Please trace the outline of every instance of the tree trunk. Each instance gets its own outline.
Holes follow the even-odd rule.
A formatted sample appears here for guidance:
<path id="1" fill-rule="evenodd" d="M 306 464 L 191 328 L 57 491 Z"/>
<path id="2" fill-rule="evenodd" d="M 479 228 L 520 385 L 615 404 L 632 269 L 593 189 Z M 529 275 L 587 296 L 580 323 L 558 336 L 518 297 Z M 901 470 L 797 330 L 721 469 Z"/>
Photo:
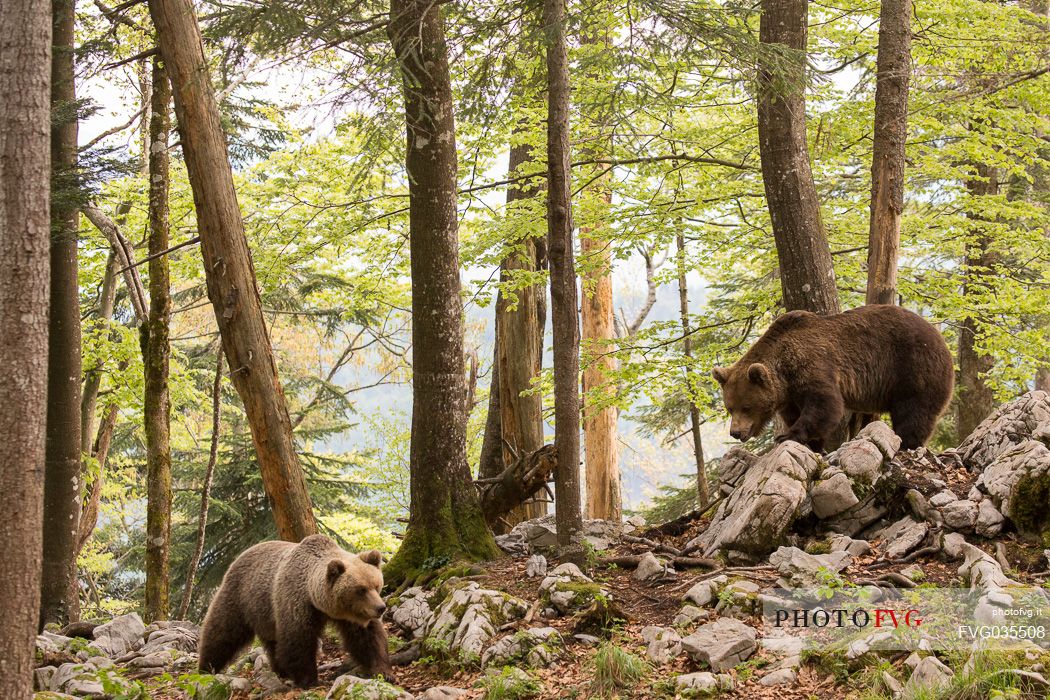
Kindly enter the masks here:
<path id="1" fill-rule="evenodd" d="M 84 377 L 81 400 L 81 452 L 85 455 L 92 455 L 92 439 L 95 432 L 95 416 L 97 409 L 97 401 L 103 375 L 102 366 L 96 366 L 84 372 Z M 95 314 L 98 319 L 107 323 L 112 320 L 114 312 L 118 270 L 118 265 L 115 251 L 111 250 L 108 257 Z"/>
<path id="2" fill-rule="evenodd" d="M 683 333 L 683 354 L 686 359 L 686 381 L 690 407 L 689 416 L 690 428 L 697 473 L 697 501 L 700 508 L 707 506 L 710 499 L 709 486 L 706 474 L 706 467 L 700 429 L 701 423 L 698 408 L 693 398 L 694 386 L 694 374 L 692 370 L 692 343 L 690 323 L 684 236 L 680 233 L 676 236 L 677 254 L 677 264 L 681 325 Z"/>
<path id="3" fill-rule="evenodd" d="M 170 245 L 168 192 L 169 184 L 169 157 L 168 152 L 171 88 L 163 65 L 156 56 L 153 61 L 150 136 L 148 152 L 149 194 L 149 290 L 150 300 L 148 321 L 142 328 L 144 376 L 144 393 L 143 412 L 146 443 L 147 479 L 145 618 L 147 622 L 169 619 L 169 561 L 172 493 L 171 478 L 169 364 L 170 357 L 169 330 L 172 303 L 171 299 L 168 258 L 164 253 Z"/>
<path id="4" fill-rule="evenodd" d="M 177 619 L 186 620 L 191 602 L 198 568 L 204 550 L 210 499 L 210 493 L 217 459 L 221 421 L 221 394 L 223 363 L 223 356 L 221 349 L 217 354 L 215 374 L 212 390 L 212 427 L 209 457 L 201 493 L 201 500 L 199 509 L 197 534 L 195 548 L 187 571 L 185 585 Z"/>
<path id="5" fill-rule="evenodd" d="M 825 315 L 839 312 L 839 306 L 831 254 L 823 224 L 810 164 L 806 136 L 805 103 L 805 77 L 808 0 L 762 0 L 760 24 L 761 49 L 758 62 L 758 124 L 763 181 L 779 260 L 784 307 L 789 310 L 806 310 Z"/>
<path id="6" fill-rule="evenodd" d="M 80 510 L 81 442 L 81 336 L 77 258 L 79 181 L 77 173 L 78 128 L 74 79 L 74 39 L 75 9 L 73 0 L 53 0 L 52 109 L 51 156 L 52 161 L 51 242 L 51 283 L 48 362 L 48 394 L 43 538 L 43 565 L 41 583 L 40 628 L 49 622 L 64 624 L 79 617 L 79 602 L 76 573 L 76 540 Z"/>
<path id="7" fill-rule="evenodd" d="M 1050 367 L 1043 366 L 1037 369 L 1035 376 L 1034 385 L 1035 390 L 1050 391 Z"/>
<path id="8" fill-rule="evenodd" d="M 406 164 L 410 185 L 409 222 L 412 292 L 413 404 L 410 452 L 410 516 L 403 545 L 385 570 L 389 581 L 399 582 L 413 576 L 426 562 L 459 557 L 482 560 L 498 553 L 493 538 L 484 521 L 466 458 L 466 425 L 462 304 L 460 294 L 457 192 L 457 163 L 453 100 L 441 6 L 424 0 L 391 0 L 388 31 L 402 75 L 407 127 Z"/>
<path id="9" fill-rule="evenodd" d="M 11 0 L 0 13 L 0 270 L 0 372 L 0 503 L 0 556 L 4 569 L 0 584 L 0 697 L 12 700 L 27 700 L 33 697 L 34 640 L 39 615 L 47 379 L 49 270 L 49 105 L 52 41 L 50 5 L 37 1 Z"/>
<path id="10" fill-rule="evenodd" d="M 502 466 L 506 467 L 515 462 L 515 453 L 531 453 L 543 447 L 544 442 L 541 392 L 522 394 L 532 389 L 532 382 L 541 373 L 543 329 L 539 323 L 537 298 L 547 292 L 542 286 L 531 286 L 517 291 L 517 301 L 513 308 L 504 295 L 500 294 L 497 300 L 496 313 L 499 319 L 496 325 L 497 333 L 500 420 L 502 435 Z M 510 255 L 501 264 L 501 281 L 508 282 L 517 270 L 537 271 L 536 239 L 527 238 L 522 241 L 523 250 Z M 510 150 L 510 175 L 528 170 L 537 162 L 530 146 L 515 145 Z M 540 516 L 547 512 L 545 500 L 538 499 L 516 508 L 503 519 L 512 525 L 523 520 Z M 542 190 L 535 185 L 518 188 L 512 187 L 507 191 L 507 206 L 509 211 L 517 202 L 540 196 Z"/>
<path id="11" fill-rule="evenodd" d="M 111 405 L 107 409 L 98 429 L 98 433 L 90 453 L 98 463 L 98 472 L 83 502 L 77 537 L 77 556 L 81 551 L 92 535 L 97 523 L 99 502 L 104 481 L 104 473 L 118 414 L 117 405 Z"/>
<path id="12" fill-rule="evenodd" d="M 262 311 L 257 283 L 234 187 L 228 153 L 193 4 L 190 0 L 150 0 L 149 7 L 156 28 L 159 47 L 174 92 L 174 107 L 195 205 L 209 298 L 212 302 L 232 380 L 242 401 L 252 433 L 262 478 L 273 512 L 279 538 L 295 542 L 318 531 L 304 475 L 294 444 L 288 409 Z"/>
<path id="13" fill-rule="evenodd" d="M 555 417 L 557 535 L 559 548 L 571 558 L 579 558 L 574 552 L 582 525 L 580 494 L 580 447 L 579 326 L 576 278 L 574 262 L 571 188 L 569 116 L 570 92 L 566 34 L 566 0 L 544 0 L 543 21 L 547 52 L 548 108 L 547 137 L 548 172 L 548 242 L 551 288 Z"/>
<path id="14" fill-rule="evenodd" d="M 866 304 L 897 304 L 897 272 L 904 193 L 905 147 L 907 133 L 908 93 L 911 57 L 911 0 L 882 0 L 880 18 L 873 139 L 872 178 Z"/>
<path id="15" fill-rule="evenodd" d="M 622 517 L 621 507 L 619 453 L 617 441 L 617 407 L 611 406 L 594 408 L 591 403 L 602 402 L 615 395 L 616 389 L 612 376 L 616 368 L 616 360 L 612 354 L 615 332 L 612 287 L 612 261 L 611 246 L 608 241 L 594 240 L 585 229 L 581 234 L 581 254 L 591 257 L 594 267 L 589 279 L 585 281 L 581 309 L 583 339 L 587 342 L 591 356 L 585 364 L 583 375 L 583 427 L 585 471 L 586 517 L 617 521 Z"/>
<path id="16" fill-rule="evenodd" d="M 503 462 L 502 431 L 500 408 L 499 355 L 499 314 L 500 296 L 498 292 L 496 306 L 497 312 L 494 316 L 494 334 L 493 357 L 490 380 L 490 388 L 486 419 L 479 459 L 478 478 L 489 478 L 494 477 L 501 473 L 504 468 Z"/>
<path id="17" fill-rule="evenodd" d="M 959 442 L 966 437 L 991 413 L 995 405 L 994 395 L 984 376 L 992 368 L 994 361 L 991 355 L 978 351 L 977 344 L 978 322 L 973 316 L 964 318 L 959 329 L 958 344 L 958 359 L 959 367 L 956 397 L 956 429 Z M 988 278 L 994 274 L 995 254 L 991 249 L 991 237 L 984 231 L 979 218 L 974 216 L 976 235 L 973 241 L 967 244 L 962 291 L 964 299 L 970 294 L 982 292 Z M 977 167 L 977 177 L 967 184 L 971 197 L 993 196 L 999 193 L 998 173 L 995 167 L 981 166 Z"/>

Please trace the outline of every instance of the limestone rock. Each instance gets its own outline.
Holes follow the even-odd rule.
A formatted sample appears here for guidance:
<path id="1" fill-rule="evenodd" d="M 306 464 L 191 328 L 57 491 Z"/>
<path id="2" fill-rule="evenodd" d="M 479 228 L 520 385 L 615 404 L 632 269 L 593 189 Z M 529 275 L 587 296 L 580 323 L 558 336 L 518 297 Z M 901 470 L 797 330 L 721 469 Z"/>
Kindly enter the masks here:
<path id="1" fill-rule="evenodd" d="M 713 671 L 718 672 L 727 670 L 748 659 L 757 649 L 756 630 L 741 622 L 731 618 L 721 618 L 716 621 L 702 625 L 693 633 L 682 640 L 682 649 L 694 660 L 708 664 Z"/>
<path id="2" fill-rule="evenodd" d="M 1018 584 L 1006 576 L 1001 567 L 995 559 L 977 547 L 968 543 L 963 545 L 962 550 L 964 562 L 957 572 L 963 579 L 968 582 L 971 588 L 978 588 L 988 591 L 992 591 Z"/>
<path id="3" fill-rule="evenodd" d="M 416 700 L 455 700 L 459 698 L 464 698 L 469 695 L 469 691 L 462 689 L 449 686 L 437 686 L 431 688 L 416 696 Z"/>
<path id="4" fill-rule="evenodd" d="M 690 693 L 690 697 L 696 695 L 704 696 L 716 693 L 720 691 L 730 691 L 733 687 L 733 682 L 731 676 L 724 674 L 717 674 L 705 671 L 680 675 L 675 678 L 675 687 L 680 692 L 684 691 Z"/>
<path id="5" fill-rule="evenodd" d="M 687 591 L 683 597 L 683 601 L 702 607 L 709 605 L 713 599 L 714 600 L 721 589 L 728 581 L 728 577 L 724 575 L 720 575 L 710 579 L 698 582 Z"/>
<path id="6" fill-rule="evenodd" d="M 349 674 L 337 677 L 325 700 L 413 700 L 413 696 L 399 688 L 379 679 L 365 679 Z"/>
<path id="7" fill-rule="evenodd" d="M 844 551 L 855 557 L 866 556 L 872 554 L 872 548 L 868 541 L 860 539 L 854 539 L 846 535 L 834 535 L 829 539 L 830 549 L 833 552 Z"/>
<path id="8" fill-rule="evenodd" d="M 759 684 L 768 687 L 783 685 L 788 685 L 794 683 L 797 677 L 797 673 L 794 669 L 788 668 L 782 668 L 770 672 L 759 679 Z"/>
<path id="9" fill-rule="evenodd" d="M 498 627 L 512 620 L 520 619 L 528 609 L 528 605 L 523 601 L 500 591 L 481 589 L 477 582 L 455 582 L 451 591 L 436 610 L 426 629 L 426 637 L 446 642 L 450 652 L 461 657 L 480 657 L 485 644 L 494 636 Z"/>
<path id="10" fill-rule="evenodd" d="M 851 563 L 852 557 L 848 552 L 840 551 L 819 555 L 809 554 L 797 547 L 781 547 L 770 556 L 768 561 L 775 567 L 780 575 L 783 587 L 807 587 L 822 584 L 821 577 L 822 571 L 840 572 Z"/>
<path id="11" fill-rule="evenodd" d="M 1001 532 L 1005 522 L 1005 518 L 1002 514 L 996 507 L 990 498 L 985 498 L 980 501 L 975 529 L 977 534 L 982 537 L 994 537 Z"/>
<path id="12" fill-rule="evenodd" d="M 732 492 L 740 484 L 748 470 L 754 465 L 758 457 L 744 448 L 739 446 L 731 448 L 718 462 L 718 474 L 721 492 L 725 494 Z"/>
<path id="13" fill-rule="evenodd" d="M 513 663 L 522 663 L 533 668 L 548 667 L 556 655 L 556 649 L 562 645 L 560 634 L 553 627 L 533 627 L 504 637 L 485 650 L 481 658 L 482 666 L 496 665 L 501 666 Z"/>
<path id="14" fill-rule="evenodd" d="M 952 492 L 948 490 L 942 490 L 932 496 L 928 501 L 930 505 L 939 508 L 958 500 L 958 497 Z"/>
<path id="15" fill-rule="evenodd" d="M 433 615 L 428 600 L 429 594 L 420 587 L 412 587 L 402 593 L 396 605 L 391 605 L 392 609 L 389 616 L 396 626 L 409 635 L 411 639 L 417 639 L 423 636 Z"/>
<path id="16" fill-rule="evenodd" d="M 700 608 L 693 605 L 685 605 L 679 613 L 674 617 L 673 624 L 676 627 L 689 627 L 694 625 L 698 622 L 706 619 L 710 615 L 709 611 Z"/>
<path id="17" fill-rule="evenodd" d="M 850 479 L 844 472 L 838 471 L 828 477 L 815 482 L 809 493 L 814 514 L 819 518 L 824 519 L 837 515 L 858 504 L 859 499 L 854 492 Z"/>
<path id="18" fill-rule="evenodd" d="M 651 552 L 647 552 L 640 557 L 639 564 L 631 576 L 637 580 L 647 580 L 659 578 L 667 575 L 669 566 L 661 561 Z"/>
<path id="19" fill-rule="evenodd" d="M 978 506 L 974 502 L 967 499 L 968 500 L 954 500 L 943 506 L 940 510 L 946 526 L 954 530 L 970 530 L 975 526 L 978 516 Z"/>
<path id="20" fill-rule="evenodd" d="M 739 580 L 727 584 L 720 592 L 715 610 L 718 614 L 731 617 L 747 617 L 761 612 L 758 596 L 761 587 L 752 581 L 744 580 Z"/>
<path id="21" fill-rule="evenodd" d="M 693 543 L 703 550 L 705 556 L 710 556 L 720 549 L 754 555 L 766 554 L 780 544 L 807 498 L 807 486 L 819 469 L 820 463 L 816 455 L 804 446 L 791 441 L 780 444 L 753 463 L 743 476 L 740 484 L 717 510 L 709 527 Z"/>
<path id="22" fill-rule="evenodd" d="M 958 533 L 949 533 L 944 536 L 942 543 L 942 550 L 946 556 L 952 559 L 958 559 L 963 557 L 964 553 L 964 549 L 967 545 L 966 541 L 963 535 Z"/>
<path id="23" fill-rule="evenodd" d="M 575 564 L 565 562 L 554 569 L 541 581 L 539 589 L 541 600 L 551 605 L 558 614 L 564 615 L 588 607 L 599 597 L 612 597 L 590 578 L 583 574 Z"/>
<path id="24" fill-rule="evenodd" d="M 645 656 L 651 662 L 658 665 L 666 663 L 677 657 L 682 651 L 681 637 L 676 630 L 664 627 L 654 626 L 648 626 L 642 629 L 641 634 L 647 645 Z"/>
<path id="25" fill-rule="evenodd" d="M 120 656 L 130 651 L 138 649 L 142 643 L 142 638 L 146 630 L 144 623 L 137 613 L 130 613 L 116 618 L 95 628 L 93 633 L 94 639 L 93 645 L 108 655 L 114 657 Z"/>
<path id="26" fill-rule="evenodd" d="M 547 571 L 547 562 L 546 557 L 540 554 L 537 554 L 530 557 L 526 563 L 526 575 L 530 578 L 546 576 Z"/>
<path id="27" fill-rule="evenodd" d="M 918 522 L 910 517 L 905 517 L 879 533 L 887 544 L 885 551 L 886 558 L 893 559 L 902 557 L 920 545 L 925 539 L 929 532 L 929 525 L 925 522 Z"/>
<path id="28" fill-rule="evenodd" d="M 1043 391 L 1033 391 L 1001 406 L 979 425 L 962 443 L 955 451 L 963 463 L 971 469 L 982 470 L 1006 451 L 1030 439 L 1048 441 L 1046 428 L 1050 425 L 1050 393 Z"/>
<path id="29" fill-rule="evenodd" d="M 1006 449 L 990 463 L 979 478 L 978 484 L 988 495 L 1000 512 L 1011 520 L 1018 529 L 1024 532 L 1040 535 L 1048 528 L 1045 494 L 1050 486 L 1050 450 L 1045 444 L 1028 438 Z"/>

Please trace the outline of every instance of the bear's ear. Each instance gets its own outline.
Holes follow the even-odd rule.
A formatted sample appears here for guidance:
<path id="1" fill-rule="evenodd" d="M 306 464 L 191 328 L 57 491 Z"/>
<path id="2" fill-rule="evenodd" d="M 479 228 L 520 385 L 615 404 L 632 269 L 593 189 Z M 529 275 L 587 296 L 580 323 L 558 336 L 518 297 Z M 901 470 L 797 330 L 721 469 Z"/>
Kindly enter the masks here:
<path id="1" fill-rule="evenodd" d="M 767 366 L 761 363 L 752 363 L 748 369 L 748 377 L 751 382 L 758 386 L 767 386 L 770 384 L 771 374 Z"/>
<path id="2" fill-rule="evenodd" d="M 371 550 L 359 554 L 358 557 L 364 562 L 378 568 L 382 562 L 382 554 L 377 550 Z"/>
<path id="3" fill-rule="evenodd" d="M 345 563 L 338 559 L 333 559 L 328 562 L 326 575 L 329 581 L 333 581 L 343 574 L 346 569 Z"/>
<path id="4" fill-rule="evenodd" d="M 719 367 L 717 366 L 712 369 L 711 374 L 713 378 L 717 380 L 720 384 L 724 384 L 728 378 L 728 369 L 724 367 Z"/>

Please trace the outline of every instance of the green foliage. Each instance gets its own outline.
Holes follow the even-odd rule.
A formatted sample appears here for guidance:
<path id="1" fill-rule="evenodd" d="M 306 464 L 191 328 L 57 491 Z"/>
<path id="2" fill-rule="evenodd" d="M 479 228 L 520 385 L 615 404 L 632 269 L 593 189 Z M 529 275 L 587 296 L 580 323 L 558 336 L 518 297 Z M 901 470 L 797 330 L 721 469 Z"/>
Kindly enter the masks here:
<path id="1" fill-rule="evenodd" d="M 594 658 L 594 677 L 591 683 L 592 695 L 599 697 L 611 697 L 618 692 L 631 688 L 641 680 L 649 670 L 649 665 L 644 659 L 627 651 L 613 642 L 604 642 L 599 647 Z"/>
<path id="2" fill-rule="evenodd" d="M 483 700 L 526 700 L 540 695 L 543 689 L 541 683 L 527 673 L 517 668 L 508 666 L 500 669 L 491 669 L 477 681 L 477 685 L 484 689 Z"/>

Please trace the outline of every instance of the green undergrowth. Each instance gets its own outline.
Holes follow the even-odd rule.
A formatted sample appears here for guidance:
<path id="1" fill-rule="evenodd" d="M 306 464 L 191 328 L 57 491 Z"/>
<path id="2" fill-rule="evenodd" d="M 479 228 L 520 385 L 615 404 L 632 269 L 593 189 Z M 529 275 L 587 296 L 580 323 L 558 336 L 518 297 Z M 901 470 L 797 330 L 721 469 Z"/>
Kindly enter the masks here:
<path id="1" fill-rule="evenodd" d="M 619 691 L 633 687 L 649 672 L 649 664 L 642 658 L 629 652 L 613 642 L 606 642 L 600 645 L 593 661 L 594 669 L 594 677 L 591 683 L 591 697 L 611 697 Z"/>
<path id="2" fill-rule="evenodd" d="M 493 669 L 477 681 L 476 685 L 484 689 L 483 700 L 525 700 L 536 697 L 543 691 L 541 683 L 536 679 L 520 669 L 509 666 L 505 666 L 500 669 Z"/>

